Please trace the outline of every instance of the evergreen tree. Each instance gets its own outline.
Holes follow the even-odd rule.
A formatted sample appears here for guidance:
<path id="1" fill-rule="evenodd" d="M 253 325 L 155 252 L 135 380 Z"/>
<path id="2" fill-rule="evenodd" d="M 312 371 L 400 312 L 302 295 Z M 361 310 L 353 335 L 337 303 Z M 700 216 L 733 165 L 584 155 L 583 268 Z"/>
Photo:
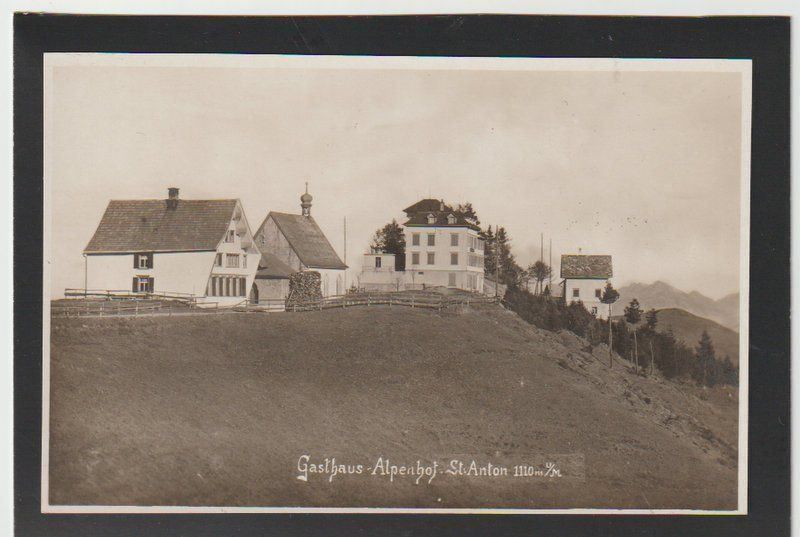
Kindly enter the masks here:
<path id="1" fill-rule="evenodd" d="M 655 331 L 658 322 L 657 317 L 657 311 L 651 308 L 651 309 L 647 311 L 646 316 L 646 325 L 647 329 L 651 331 Z"/>
<path id="2" fill-rule="evenodd" d="M 394 219 L 392 221 L 376 231 L 370 247 L 379 252 L 395 254 L 395 269 L 401 271 L 405 269 L 405 250 L 406 244 L 403 229 Z"/>
<path id="3" fill-rule="evenodd" d="M 523 270 L 517 263 L 514 255 L 511 251 L 511 240 L 504 227 L 500 226 L 497 230 L 495 237 L 496 256 L 499 267 L 499 278 L 502 283 L 512 286 L 519 284 Z"/>
<path id="4" fill-rule="evenodd" d="M 629 323 L 635 325 L 639 323 L 641 319 L 642 313 L 639 302 L 636 298 L 633 298 L 627 307 L 625 308 L 624 313 L 625 320 Z"/>
<path id="5" fill-rule="evenodd" d="M 482 231 L 480 234 L 480 238 L 484 241 L 484 271 L 486 276 L 493 280 L 495 277 L 496 259 L 495 252 L 495 237 L 491 225 L 489 225 L 486 231 Z"/>
<path id="6" fill-rule="evenodd" d="M 612 331 L 612 324 L 611 320 L 612 314 L 612 306 L 619 298 L 619 293 L 610 282 L 608 282 L 601 296 L 601 302 L 608 305 L 609 309 L 608 320 L 608 332 L 609 358 L 610 368 L 613 364 L 613 359 L 612 352 L 613 348 Z"/>
<path id="7" fill-rule="evenodd" d="M 696 379 L 704 385 L 713 386 L 716 382 L 717 378 L 715 350 L 711 338 L 705 329 L 702 334 L 696 349 L 697 364 Z"/>
<path id="8" fill-rule="evenodd" d="M 480 227 L 480 221 L 476 212 L 470 202 L 457 205 L 456 212 L 462 213 L 464 217 L 469 218 L 474 220 L 476 225 Z"/>

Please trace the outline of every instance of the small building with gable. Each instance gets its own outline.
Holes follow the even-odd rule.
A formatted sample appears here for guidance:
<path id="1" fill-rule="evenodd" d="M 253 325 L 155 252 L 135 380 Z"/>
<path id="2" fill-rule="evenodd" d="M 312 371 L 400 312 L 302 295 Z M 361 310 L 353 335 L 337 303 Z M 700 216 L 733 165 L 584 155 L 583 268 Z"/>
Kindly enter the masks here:
<path id="1" fill-rule="evenodd" d="M 588 311 L 597 317 L 603 319 L 608 319 L 608 306 L 601 301 L 602 294 L 606 284 L 613 275 L 611 255 L 598 255 L 566 254 L 561 256 L 560 275 L 562 279 L 560 293 L 567 304 L 581 301 Z"/>

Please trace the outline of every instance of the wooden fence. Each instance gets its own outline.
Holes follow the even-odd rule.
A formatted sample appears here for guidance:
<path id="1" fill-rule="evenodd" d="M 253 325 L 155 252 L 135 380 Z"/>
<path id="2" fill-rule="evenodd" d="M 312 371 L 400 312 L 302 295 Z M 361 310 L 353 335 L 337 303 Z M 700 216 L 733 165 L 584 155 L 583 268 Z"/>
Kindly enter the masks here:
<path id="1" fill-rule="evenodd" d="M 153 299 L 174 300 L 193 303 L 196 302 L 197 296 L 189 293 L 169 292 L 133 292 L 130 290 L 114 290 L 66 288 L 64 294 L 65 298 L 100 298 L 112 300 L 144 300 Z"/>
<path id="2" fill-rule="evenodd" d="M 55 303 L 51 305 L 51 314 L 55 316 L 75 317 L 80 316 L 119 316 L 199 314 L 234 312 L 273 312 L 282 311 L 295 312 L 377 306 L 421 308 L 439 311 L 456 306 L 467 306 L 481 304 L 495 304 L 499 301 L 496 297 L 469 293 L 446 295 L 434 292 L 411 292 L 360 293 L 334 296 L 321 299 L 287 304 L 286 299 L 263 299 L 256 302 L 245 300 L 234 305 L 221 306 L 216 302 L 170 304 L 138 296 L 126 300 L 108 299 L 96 299 L 85 300 L 75 304 Z"/>
<path id="3" fill-rule="evenodd" d="M 281 300 L 261 301 L 257 303 L 248 302 L 238 309 L 249 311 L 283 311 L 296 312 L 355 307 L 359 306 L 366 307 L 383 305 L 391 307 L 396 306 L 430 309 L 441 311 L 447 308 L 460 305 L 468 306 L 478 304 L 493 304 L 499 302 L 495 297 L 473 294 L 463 294 L 445 295 L 433 292 L 424 292 L 406 293 L 364 293 L 333 296 L 317 300 L 292 303 L 285 303 Z"/>
<path id="4" fill-rule="evenodd" d="M 120 301 L 112 300 L 88 300 L 78 304 L 51 304 L 51 315 L 62 317 L 95 316 L 128 316 L 151 315 L 163 315 L 167 316 L 190 313 L 220 313 L 231 309 L 220 307 L 218 303 L 204 303 L 202 308 L 183 305 L 175 305 L 143 300 Z"/>

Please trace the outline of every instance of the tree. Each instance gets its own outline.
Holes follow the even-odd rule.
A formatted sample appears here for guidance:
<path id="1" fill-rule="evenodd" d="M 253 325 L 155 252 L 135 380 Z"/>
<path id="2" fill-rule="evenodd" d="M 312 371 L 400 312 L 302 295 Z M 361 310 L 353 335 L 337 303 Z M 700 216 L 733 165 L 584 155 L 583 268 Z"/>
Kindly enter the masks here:
<path id="1" fill-rule="evenodd" d="M 625 308 L 624 313 L 625 320 L 629 323 L 635 326 L 640 322 L 642 315 L 642 311 L 639 303 L 637 299 L 633 298 L 627 307 Z M 634 363 L 638 374 L 639 368 L 638 337 L 637 333 L 639 331 L 634 328 L 633 332 L 634 344 L 633 353 L 634 351 Z"/>
<path id="2" fill-rule="evenodd" d="M 551 268 L 545 263 L 541 261 L 537 261 L 528 268 L 528 273 L 532 279 L 536 282 L 534 290 L 534 295 L 540 295 L 543 291 L 543 282 L 551 276 Z"/>
<path id="3" fill-rule="evenodd" d="M 696 350 L 698 373 L 698 380 L 702 380 L 702 385 L 713 386 L 716 382 L 716 358 L 713 343 L 708 333 L 704 330 L 698 343 Z"/>
<path id="4" fill-rule="evenodd" d="M 370 247 L 380 252 L 395 254 L 395 269 L 401 271 L 405 269 L 405 250 L 406 244 L 403 229 L 394 218 L 392 221 L 376 231 Z"/>
<path id="5" fill-rule="evenodd" d="M 522 274 L 523 270 L 517 263 L 515 257 L 511 251 L 511 240 L 504 227 L 498 227 L 494 238 L 495 248 L 495 255 L 497 259 L 500 282 L 509 285 L 518 285 Z"/>
<path id="6" fill-rule="evenodd" d="M 480 221 L 476 212 L 470 202 L 465 202 L 464 204 L 460 203 L 456 208 L 456 212 L 462 213 L 464 217 L 469 218 L 474 220 L 476 225 L 480 227 Z"/>
<path id="7" fill-rule="evenodd" d="M 486 275 L 493 279 L 495 274 L 496 265 L 495 246 L 495 237 L 491 225 L 489 225 L 486 231 L 481 231 L 479 235 L 484 242 L 484 271 Z"/>
<path id="8" fill-rule="evenodd" d="M 637 299 L 633 298 L 625 309 L 624 314 L 625 320 L 629 323 L 635 325 L 639 323 L 641 319 L 642 315 L 642 311 L 639 303 Z"/>
<path id="9" fill-rule="evenodd" d="M 613 345 L 612 336 L 612 324 L 611 320 L 612 314 L 612 306 L 619 298 L 619 293 L 610 282 L 608 282 L 601 296 L 601 302 L 608 305 L 609 309 L 608 316 L 608 327 L 609 331 L 608 338 L 610 367 L 614 366 L 613 365 L 612 347 Z"/>
<path id="10" fill-rule="evenodd" d="M 657 311 L 651 308 L 651 309 L 647 311 L 646 316 L 646 326 L 649 331 L 655 331 L 658 322 L 657 317 Z"/>

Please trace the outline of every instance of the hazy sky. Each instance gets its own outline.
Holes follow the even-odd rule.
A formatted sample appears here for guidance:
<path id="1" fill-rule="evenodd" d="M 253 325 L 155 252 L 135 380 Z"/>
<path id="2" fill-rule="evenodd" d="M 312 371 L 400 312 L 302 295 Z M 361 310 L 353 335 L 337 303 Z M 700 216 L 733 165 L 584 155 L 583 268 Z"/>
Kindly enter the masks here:
<path id="1" fill-rule="evenodd" d="M 506 226 L 519 261 L 525 265 L 538 258 L 540 232 L 553 241 L 553 260 L 563 253 L 612 254 L 616 283 L 663 281 L 716 298 L 738 290 L 741 141 L 741 74 L 728 72 L 683 72 L 391 69 L 347 69 L 239 67 L 93 66 L 54 66 L 46 94 L 46 172 L 52 208 L 50 228 L 52 296 L 83 284 L 82 250 L 91 237 L 109 199 L 163 198 L 169 185 L 179 187 L 183 198 L 241 198 L 253 232 L 270 210 L 298 213 L 305 180 L 314 199 L 312 214 L 343 257 L 343 217 L 348 217 L 347 261 L 355 275 L 374 230 L 394 218 L 402 219 L 402 209 L 429 194 L 450 203 L 472 201 L 482 222 Z"/>

